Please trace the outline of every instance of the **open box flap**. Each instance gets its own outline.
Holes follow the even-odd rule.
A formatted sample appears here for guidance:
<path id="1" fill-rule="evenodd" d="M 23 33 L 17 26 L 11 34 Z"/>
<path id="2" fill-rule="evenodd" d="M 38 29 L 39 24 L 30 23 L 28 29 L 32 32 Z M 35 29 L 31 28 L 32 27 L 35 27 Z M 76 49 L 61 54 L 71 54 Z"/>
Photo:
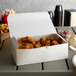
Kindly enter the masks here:
<path id="1" fill-rule="evenodd" d="M 49 34 L 56 33 L 56 31 L 51 20 L 49 15 L 48 12 L 37 12 L 39 13 L 35 12 L 37 13 L 21 13 L 13 14 L 8 16 L 8 23 L 10 32 L 10 36 L 13 37 L 18 38 L 28 36 L 33 36 L 44 35 Z"/>

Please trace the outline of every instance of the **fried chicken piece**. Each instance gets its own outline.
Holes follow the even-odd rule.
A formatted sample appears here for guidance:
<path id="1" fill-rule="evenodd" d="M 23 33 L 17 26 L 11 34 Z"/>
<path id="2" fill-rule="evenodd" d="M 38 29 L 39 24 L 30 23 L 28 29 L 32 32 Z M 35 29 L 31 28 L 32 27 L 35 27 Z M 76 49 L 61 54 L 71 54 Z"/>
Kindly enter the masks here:
<path id="1" fill-rule="evenodd" d="M 26 37 L 22 38 L 21 37 L 21 41 L 25 43 L 27 41 Z"/>
<path id="2" fill-rule="evenodd" d="M 42 37 L 44 38 L 40 38 L 41 43 L 42 42 L 45 42 L 46 38 Z"/>
<path id="3" fill-rule="evenodd" d="M 44 38 L 40 38 L 40 42 L 43 46 L 45 44 L 46 38 L 42 37 Z"/>
<path id="4" fill-rule="evenodd" d="M 31 43 L 31 44 L 35 45 L 36 41 L 34 39 Z"/>
<path id="5" fill-rule="evenodd" d="M 57 40 L 59 44 L 62 44 L 63 42 L 64 41 L 60 38 L 57 39 L 59 40 Z"/>
<path id="6" fill-rule="evenodd" d="M 33 44 L 29 43 L 25 43 L 25 45 L 29 45 L 30 47 L 31 48 L 29 49 L 34 48 Z"/>
<path id="7" fill-rule="evenodd" d="M 20 44 L 19 49 L 30 49 L 34 47 L 31 43 L 25 43 L 21 45 Z"/>
<path id="8" fill-rule="evenodd" d="M 36 41 L 31 38 L 32 37 L 27 36 L 21 39 L 21 41 L 25 43 L 27 42 L 28 43 L 32 43 L 34 46 L 35 42 Z"/>
<path id="9" fill-rule="evenodd" d="M 21 41 L 25 43 L 26 42 L 31 42 L 32 40 L 32 38 L 28 36 L 27 36 L 23 38 L 21 38 Z"/>
<path id="10" fill-rule="evenodd" d="M 50 46 L 50 40 L 48 40 L 46 39 L 44 43 L 44 46 Z"/>
<path id="11" fill-rule="evenodd" d="M 32 43 L 34 46 L 36 41 L 30 37 L 28 36 L 26 36 L 27 41 L 28 43 Z"/>
<path id="12" fill-rule="evenodd" d="M 54 37 L 48 37 L 47 40 L 53 41 L 54 39 Z"/>
<path id="13" fill-rule="evenodd" d="M 30 49 L 30 46 L 28 45 L 23 45 L 18 47 L 20 48 L 18 49 Z"/>
<path id="14" fill-rule="evenodd" d="M 31 37 L 27 36 L 26 37 L 27 41 L 31 42 L 33 39 Z"/>
<path id="15" fill-rule="evenodd" d="M 59 43 L 55 40 L 53 40 L 52 43 L 52 45 L 58 45 Z"/>
<path id="16" fill-rule="evenodd" d="M 37 40 L 34 46 L 36 48 L 40 48 L 41 47 L 41 43 L 38 41 Z"/>

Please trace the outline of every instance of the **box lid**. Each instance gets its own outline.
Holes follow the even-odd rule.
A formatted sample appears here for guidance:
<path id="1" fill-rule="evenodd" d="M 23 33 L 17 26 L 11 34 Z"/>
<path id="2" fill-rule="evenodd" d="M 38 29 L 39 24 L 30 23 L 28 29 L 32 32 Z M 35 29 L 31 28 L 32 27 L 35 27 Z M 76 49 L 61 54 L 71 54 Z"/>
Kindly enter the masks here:
<path id="1" fill-rule="evenodd" d="M 51 20 L 49 15 L 48 12 L 38 12 L 34 13 L 21 13 L 13 14 L 8 16 L 8 22 L 10 34 L 11 38 L 12 37 L 18 38 L 28 36 L 33 36 L 44 35 L 49 34 L 56 33 L 56 31 Z"/>

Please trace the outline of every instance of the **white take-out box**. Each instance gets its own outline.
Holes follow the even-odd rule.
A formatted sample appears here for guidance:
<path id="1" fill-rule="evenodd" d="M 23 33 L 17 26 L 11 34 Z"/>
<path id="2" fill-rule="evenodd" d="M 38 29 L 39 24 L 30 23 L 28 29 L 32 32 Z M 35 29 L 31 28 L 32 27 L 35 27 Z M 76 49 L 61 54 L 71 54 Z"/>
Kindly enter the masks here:
<path id="1" fill-rule="evenodd" d="M 68 43 L 58 34 L 57 34 L 52 22 L 48 13 L 49 12 L 36 12 L 34 13 L 22 13 L 10 15 L 8 17 L 8 22 L 10 33 L 11 39 L 11 43 L 12 49 L 11 47 L 13 57 L 15 61 L 16 65 L 20 66 L 21 65 L 30 64 L 43 62 L 52 61 L 64 59 L 67 59 L 68 57 Z M 33 39 L 38 40 L 42 37 L 51 37 L 51 36 L 56 38 L 56 39 L 60 37 L 60 39 L 61 37 L 64 43 L 62 44 L 56 45 L 45 47 L 38 48 L 28 49 L 18 49 L 19 44 L 18 43 L 17 41 L 21 38 L 26 36 L 31 36 Z"/>

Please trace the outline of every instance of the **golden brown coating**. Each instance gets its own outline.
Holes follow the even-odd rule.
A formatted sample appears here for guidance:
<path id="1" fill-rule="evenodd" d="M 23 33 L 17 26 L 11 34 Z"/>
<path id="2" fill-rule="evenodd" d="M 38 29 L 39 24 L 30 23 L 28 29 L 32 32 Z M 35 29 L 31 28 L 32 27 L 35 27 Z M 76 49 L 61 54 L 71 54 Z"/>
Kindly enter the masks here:
<path id="1" fill-rule="evenodd" d="M 44 38 L 40 38 L 40 42 L 43 46 L 45 44 L 46 38 L 42 37 Z"/>
<path id="2" fill-rule="evenodd" d="M 27 36 L 26 35 L 27 42 L 32 42 L 33 40 L 31 37 Z"/>
<path id="3" fill-rule="evenodd" d="M 30 43 L 32 43 L 34 46 L 35 42 L 36 41 L 31 38 L 32 37 L 27 36 L 21 39 L 21 41 L 25 43 L 25 42 Z"/>
<path id="4" fill-rule="evenodd" d="M 35 42 L 36 41 L 31 38 L 31 37 L 27 36 L 25 37 L 20 39 L 18 42 L 20 46 L 19 47 L 19 48 L 23 49 L 21 48 L 26 49 L 34 48 L 33 44 L 34 46 Z"/>
<path id="5" fill-rule="evenodd" d="M 44 38 L 40 38 L 40 42 L 45 42 L 46 38 L 42 37 Z"/>
<path id="6" fill-rule="evenodd" d="M 48 37 L 47 40 L 53 41 L 54 39 L 54 37 Z"/>
<path id="7" fill-rule="evenodd" d="M 19 49 L 28 49 L 35 48 L 39 48 L 43 46 L 48 46 L 61 44 L 62 43 L 62 39 L 61 38 L 57 38 L 59 39 L 57 40 L 56 41 L 54 37 L 44 38 L 45 37 L 40 38 L 40 40 L 39 41 L 35 41 L 35 40 L 28 36 L 27 36 L 23 38 L 22 38 L 18 41 L 19 45 Z"/>
<path id="8" fill-rule="evenodd" d="M 31 48 L 27 45 L 23 45 L 21 46 L 20 44 L 19 49 L 29 49 Z"/>
<path id="9" fill-rule="evenodd" d="M 38 41 L 37 40 L 34 46 L 36 48 L 40 48 L 41 47 L 41 43 Z"/>
<path id="10" fill-rule="evenodd" d="M 55 40 L 53 40 L 52 43 L 52 45 L 58 45 L 59 43 Z"/>
<path id="11" fill-rule="evenodd" d="M 50 46 L 50 40 L 45 40 L 43 47 L 44 46 Z"/>
<path id="12" fill-rule="evenodd" d="M 26 41 L 27 43 L 27 41 L 26 37 L 22 38 L 21 37 L 21 41 L 25 43 Z"/>
<path id="13" fill-rule="evenodd" d="M 35 41 L 36 42 L 34 39 L 31 43 L 31 44 L 35 45 Z"/>
<path id="14" fill-rule="evenodd" d="M 21 45 L 20 44 L 19 49 L 31 49 L 35 47 L 30 43 L 25 43 Z"/>
<path id="15" fill-rule="evenodd" d="M 35 47 L 30 43 L 26 43 L 24 44 L 30 46 L 30 49 Z"/>
<path id="16" fill-rule="evenodd" d="M 23 38 L 21 38 L 21 41 L 25 43 L 25 42 L 32 43 L 30 42 L 34 41 L 31 37 L 27 36 Z"/>

